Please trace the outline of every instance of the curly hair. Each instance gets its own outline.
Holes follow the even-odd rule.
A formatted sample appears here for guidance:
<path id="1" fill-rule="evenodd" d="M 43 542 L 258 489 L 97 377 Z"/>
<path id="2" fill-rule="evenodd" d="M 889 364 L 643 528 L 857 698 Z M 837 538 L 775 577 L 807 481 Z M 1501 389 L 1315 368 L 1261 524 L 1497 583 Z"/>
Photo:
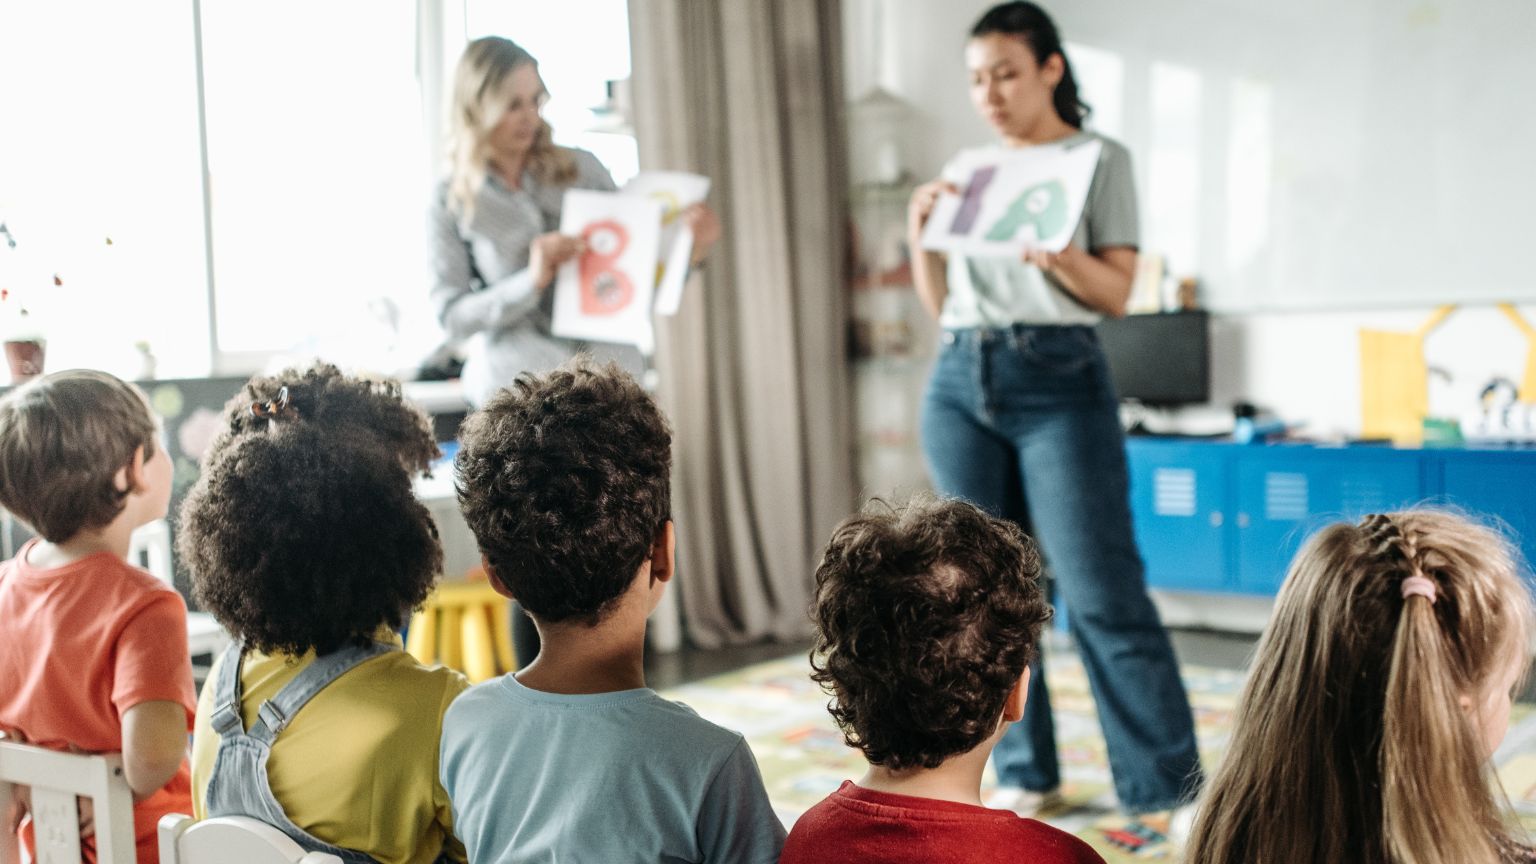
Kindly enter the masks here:
<path id="1" fill-rule="evenodd" d="M 204 461 L 210 461 L 240 437 L 253 432 L 267 432 L 272 420 L 251 415 L 251 403 L 275 400 L 285 386 L 292 404 L 304 422 L 328 429 L 335 438 L 365 436 L 384 447 L 410 471 L 425 472 L 439 454 L 428 415 L 418 407 L 404 400 L 400 383 L 394 380 L 373 380 L 345 374 L 335 365 L 318 361 L 307 367 L 290 367 L 274 375 L 254 376 L 224 407 L 225 427 L 210 446 Z"/>
<path id="2" fill-rule="evenodd" d="M 268 653 L 325 654 L 349 644 L 365 645 L 383 626 L 396 627 L 426 599 L 441 568 L 442 553 L 431 515 L 413 494 L 410 476 L 396 457 L 369 443 L 350 439 L 332 430 L 302 420 L 282 425 L 271 434 L 236 436 L 212 457 L 181 507 L 177 549 L 192 571 L 194 597 L 245 645 Z"/>
<path id="3" fill-rule="evenodd" d="M 592 625 L 602 620 L 631 583 L 670 516 L 670 428 L 655 404 L 632 377 L 615 365 L 597 366 L 584 357 L 542 375 L 524 374 L 467 419 L 461 430 L 456 483 L 461 509 L 495 575 L 530 613 L 546 623 L 573 619 Z"/>
<path id="4" fill-rule="evenodd" d="M 1032 541 L 1013 523 L 991 517 L 966 502 L 920 498 L 896 509 L 878 500 L 841 524 L 834 532 L 817 571 L 813 615 L 817 632 L 811 653 L 812 677 L 834 699 L 828 708 L 849 745 L 862 751 L 869 763 L 897 770 L 939 767 L 947 758 L 973 750 L 996 731 L 1006 698 L 1034 657 L 1042 626 L 1052 615 L 1040 587 L 1040 558 Z"/>
<path id="5" fill-rule="evenodd" d="M 155 455 L 159 424 L 139 389 L 107 373 L 90 370 L 68 370 L 43 376 L 11 391 L 0 402 L 0 503 L 49 542 L 64 542 L 82 530 L 100 528 L 113 521 L 124 508 L 128 492 L 116 487 L 116 473 L 133 462 L 135 452 L 142 448 L 146 463 Z"/>

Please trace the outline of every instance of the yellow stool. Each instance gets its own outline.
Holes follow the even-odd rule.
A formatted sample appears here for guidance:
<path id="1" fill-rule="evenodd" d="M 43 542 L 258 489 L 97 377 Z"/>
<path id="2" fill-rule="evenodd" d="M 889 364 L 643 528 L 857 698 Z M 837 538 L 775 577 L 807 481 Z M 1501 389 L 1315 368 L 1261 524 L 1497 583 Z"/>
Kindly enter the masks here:
<path id="1" fill-rule="evenodd" d="M 439 663 L 463 671 L 472 682 L 479 682 L 516 669 L 516 658 L 511 639 L 511 612 L 509 602 L 484 581 L 442 583 L 412 618 L 405 649 L 423 664 Z"/>

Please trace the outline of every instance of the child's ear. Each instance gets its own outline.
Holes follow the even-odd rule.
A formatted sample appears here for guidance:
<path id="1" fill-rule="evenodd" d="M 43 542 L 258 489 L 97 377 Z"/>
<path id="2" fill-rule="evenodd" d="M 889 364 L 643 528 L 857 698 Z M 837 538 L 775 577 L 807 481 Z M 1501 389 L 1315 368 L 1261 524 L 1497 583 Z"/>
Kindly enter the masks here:
<path id="1" fill-rule="evenodd" d="M 143 475 L 143 470 L 146 459 L 146 448 L 141 446 L 135 449 L 131 461 L 121 468 L 114 479 L 114 484 L 118 491 L 130 494 L 139 490 L 141 486 L 140 479 Z"/>
<path id="2" fill-rule="evenodd" d="M 675 566 L 675 531 L 673 522 L 669 519 L 656 534 L 650 553 L 650 574 L 653 582 L 667 582 L 672 578 Z"/>
<path id="3" fill-rule="evenodd" d="M 1022 675 L 1015 683 L 1005 700 L 1002 718 L 1004 722 L 1015 722 L 1022 719 L 1031 672 L 1027 666 Z"/>
<path id="4" fill-rule="evenodd" d="M 498 576 L 487 558 L 482 554 L 481 564 L 490 585 L 496 593 L 509 599 L 516 600 L 515 597 L 507 586 Z"/>

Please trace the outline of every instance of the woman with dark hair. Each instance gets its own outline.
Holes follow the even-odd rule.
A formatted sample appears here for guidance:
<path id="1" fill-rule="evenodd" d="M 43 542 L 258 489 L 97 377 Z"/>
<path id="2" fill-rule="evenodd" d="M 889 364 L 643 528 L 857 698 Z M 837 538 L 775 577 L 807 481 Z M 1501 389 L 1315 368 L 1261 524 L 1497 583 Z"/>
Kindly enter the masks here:
<path id="1" fill-rule="evenodd" d="M 1089 108 L 1082 103 L 1056 28 L 1044 11 L 1029 2 L 1009 2 L 991 8 L 974 26 L 965 50 L 972 103 L 998 134 L 1000 149 L 1015 151 L 1045 145 L 1070 148 L 1099 142 L 1101 151 L 1080 222 L 1069 245 L 1059 252 L 1032 250 L 1017 259 L 914 252 L 914 275 L 919 296 L 943 328 L 942 349 L 925 398 L 922 429 L 926 457 L 936 488 L 1016 521 L 1037 538 L 1060 593 L 1096 699 L 1119 803 L 1132 815 L 1170 810 L 1191 796 L 1201 776 L 1191 713 L 1171 644 L 1146 591 L 1141 560 L 1132 534 L 1127 471 L 1116 396 L 1093 325 L 1104 315 L 1123 316 L 1136 264 L 1138 240 L 1137 208 L 1129 155 L 1123 145 L 1081 128 Z M 1032 815 L 1056 799 L 1060 778 L 1045 676 L 1038 660 L 1030 680 L 1025 717 L 1005 735 L 993 755 L 1001 789 L 992 804 Z M 936 199 L 959 180 L 948 169 L 944 177 L 917 188 L 909 204 L 909 238 L 914 251 Z"/>

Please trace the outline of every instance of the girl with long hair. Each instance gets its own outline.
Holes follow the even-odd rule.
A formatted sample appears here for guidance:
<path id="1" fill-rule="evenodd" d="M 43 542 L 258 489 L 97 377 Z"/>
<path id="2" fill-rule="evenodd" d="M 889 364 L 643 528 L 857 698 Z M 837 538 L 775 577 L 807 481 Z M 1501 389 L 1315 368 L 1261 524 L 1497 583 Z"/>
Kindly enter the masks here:
<path id="1" fill-rule="evenodd" d="M 1412 509 L 1329 526 L 1311 539 L 1293 562 L 1239 703 L 1230 747 L 1205 791 L 1187 850 L 1188 864 L 1483 864 L 1536 861 L 1530 850 L 1515 841 L 1503 815 L 1489 760 L 1508 726 L 1513 691 L 1528 664 L 1532 619 L 1530 594 L 1509 544 L 1496 533 L 1456 514 Z"/>

